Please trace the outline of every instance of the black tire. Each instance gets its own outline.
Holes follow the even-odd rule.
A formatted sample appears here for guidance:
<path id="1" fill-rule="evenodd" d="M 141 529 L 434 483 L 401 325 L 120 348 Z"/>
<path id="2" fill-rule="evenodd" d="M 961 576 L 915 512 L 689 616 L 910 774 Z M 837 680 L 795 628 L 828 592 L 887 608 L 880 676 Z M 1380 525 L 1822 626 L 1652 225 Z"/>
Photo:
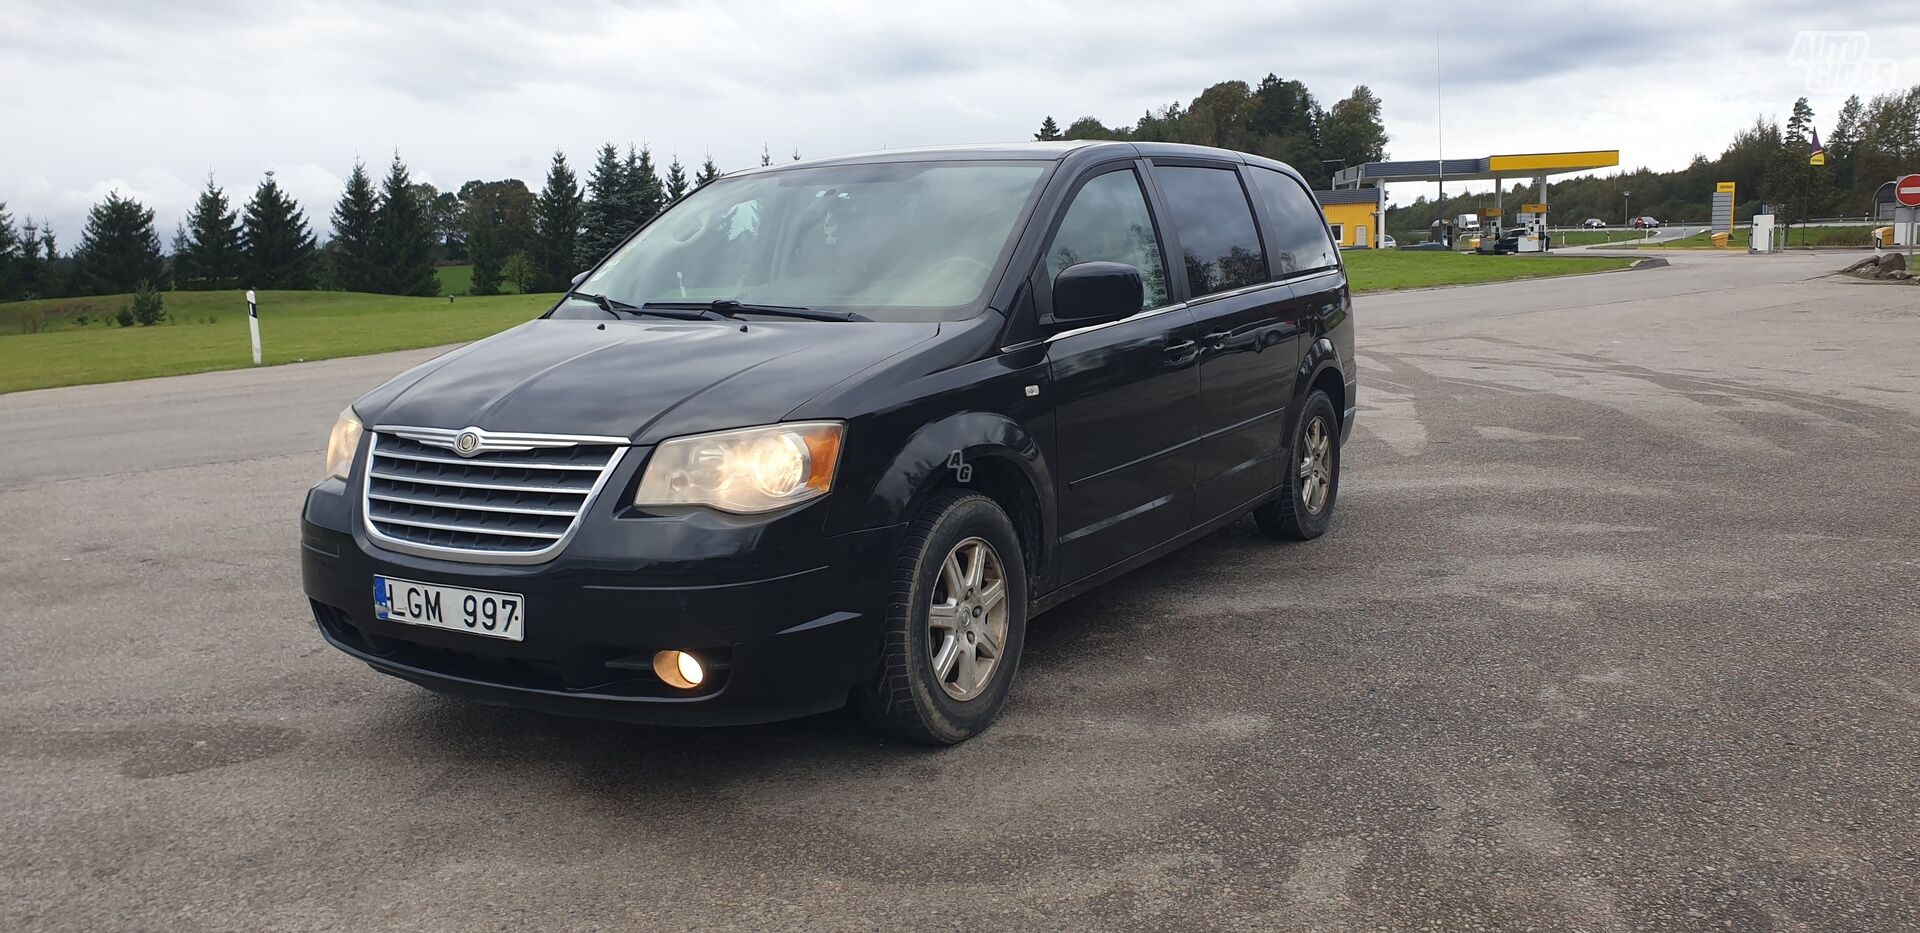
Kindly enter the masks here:
<path id="1" fill-rule="evenodd" d="M 1304 541 L 1319 537 L 1327 530 L 1337 501 L 1340 472 L 1340 420 L 1334 406 L 1325 392 L 1315 389 L 1307 398 L 1287 452 L 1285 481 L 1279 497 L 1253 510 L 1253 515 L 1260 531 L 1270 537 L 1283 540 Z M 1306 477 L 1302 475 L 1303 462 L 1316 421 L 1326 440 L 1325 458 L 1330 474 L 1325 480 L 1325 495 L 1318 510 L 1310 508 Z"/>
<path id="2" fill-rule="evenodd" d="M 884 628 L 881 666 L 873 682 L 854 692 L 854 703 L 870 726 L 892 736 L 930 745 L 954 745 L 987 729 L 1007 700 L 1023 647 L 1028 608 L 1024 558 L 1016 530 L 1002 509 L 990 498 L 962 490 L 938 493 L 910 524 L 894 568 Z M 928 618 L 933 597 L 946 594 L 941 567 L 957 546 L 979 539 L 992 549 L 1001 569 L 1005 629 L 999 651 L 978 694 L 961 700 L 949 693 L 950 681 L 935 674 L 935 637 Z M 979 644 L 991 644 L 983 631 Z"/>

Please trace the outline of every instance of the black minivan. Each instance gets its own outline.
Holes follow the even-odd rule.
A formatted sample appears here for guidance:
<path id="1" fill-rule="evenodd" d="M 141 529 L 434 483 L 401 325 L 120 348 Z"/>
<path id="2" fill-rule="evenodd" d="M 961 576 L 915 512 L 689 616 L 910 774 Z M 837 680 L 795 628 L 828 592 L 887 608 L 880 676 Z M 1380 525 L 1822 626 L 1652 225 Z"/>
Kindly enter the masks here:
<path id="1" fill-rule="evenodd" d="M 893 151 L 741 171 L 694 190 L 605 257 L 542 317 L 413 368 L 343 411 L 328 443 L 327 478 L 308 493 L 302 524 L 303 584 L 324 639 L 375 669 L 445 693 L 552 712 L 656 723 L 747 724 L 856 705 L 878 729 L 925 743 L 957 743 L 987 727 L 1008 697 L 1030 617 L 1251 513 L 1267 535 L 1303 541 L 1325 531 L 1338 493 L 1341 446 L 1353 427 L 1355 384 L 1350 290 L 1339 253 L 1303 178 L 1284 164 L 1229 151 L 1171 144 L 1074 142 Z"/>

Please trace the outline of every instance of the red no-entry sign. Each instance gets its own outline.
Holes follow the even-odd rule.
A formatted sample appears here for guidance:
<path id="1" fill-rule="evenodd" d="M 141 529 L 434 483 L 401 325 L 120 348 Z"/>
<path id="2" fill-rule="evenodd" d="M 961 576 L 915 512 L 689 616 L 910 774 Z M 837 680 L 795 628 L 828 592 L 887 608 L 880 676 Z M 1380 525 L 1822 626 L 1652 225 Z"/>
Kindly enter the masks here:
<path id="1" fill-rule="evenodd" d="M 1901 205 L 1909 207 L 1920 207 L 1920 174 L 1910 174 L 1900 178 L 1895 184 L 1895 193 L 1896 199 Z"/>

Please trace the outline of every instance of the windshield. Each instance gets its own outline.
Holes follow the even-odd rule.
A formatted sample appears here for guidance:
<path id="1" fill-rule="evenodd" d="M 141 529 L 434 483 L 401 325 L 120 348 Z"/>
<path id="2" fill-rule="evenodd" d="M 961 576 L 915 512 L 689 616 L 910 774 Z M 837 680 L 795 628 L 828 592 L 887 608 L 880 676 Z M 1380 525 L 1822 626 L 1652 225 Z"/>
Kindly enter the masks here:
<path id="1" fill-rule="evenodd" d="M 609 257 L 577 290 L 630 304 L 735 300 L 743 303 L 858 312 L 875 320 L 932 321 L 973 314 L 1049 162 L 1010 163 L 928 162 L 825 166 L 718 179 L 691 194 Z"/>

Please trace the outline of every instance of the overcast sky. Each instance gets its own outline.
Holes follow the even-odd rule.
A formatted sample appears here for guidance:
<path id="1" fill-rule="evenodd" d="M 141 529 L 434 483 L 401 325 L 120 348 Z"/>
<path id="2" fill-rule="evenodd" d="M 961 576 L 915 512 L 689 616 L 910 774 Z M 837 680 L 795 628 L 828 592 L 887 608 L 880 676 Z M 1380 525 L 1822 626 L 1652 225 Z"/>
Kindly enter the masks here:
<path id="1" fill-rule="evenodd" d="M 1717 154 L 1734 131 L 1760 114 L 1785 116 L 1796 96 L 1809 95 L 1824 136 L 1843 98 L 1920 82 L 1920 18 L 1914 0 L 1850 0 L 1846 3 L 1698 0 L 1647 5 L 1453 0 L 1444 3 L 1122 2 L 843 0 L 839 2 L 461 2 L 280 4 L 242 0 L 0 0 L 0 198 L 15 217 L 51 218 L 65 250 L 77 243 L 87 206 L 115 187 L 155 208 L 165 241 L 211 170 L 239 205 L 268 168 L 300 199 L 319 232 L 355 157 L 382 171 L 397 146 L 419 178 L 447 188 L 471 178 L 519 177 L 537 189 L 555 147 L 582 171 L 600 141 L 649 143 L 662 164 L 676 151 L 691 168 L 710 152 L 723 170 L 756 163 L 763 143 L 781 159 L 911 145 L 1026 139 L 1048 113 L 1064 125 L 1088 113 L 1114 126 L 1224 79 L 1301 78 L 1327 107 L 1364 82 L 1384 99 L 1390 158 L 1433 157 L 1438 71 L 1446 154 L 1458 157 L 1547 150 L 1620 148 L 1625 167 L 1680 168 L 1695 153 Z M 1806 30 L 1861 32 L 1864 41 L 1824 46 L 1810 67 L 1794 42 Z M 1424 186 L 1395 186 L 1393 201 L 1411 200 Z"/>

